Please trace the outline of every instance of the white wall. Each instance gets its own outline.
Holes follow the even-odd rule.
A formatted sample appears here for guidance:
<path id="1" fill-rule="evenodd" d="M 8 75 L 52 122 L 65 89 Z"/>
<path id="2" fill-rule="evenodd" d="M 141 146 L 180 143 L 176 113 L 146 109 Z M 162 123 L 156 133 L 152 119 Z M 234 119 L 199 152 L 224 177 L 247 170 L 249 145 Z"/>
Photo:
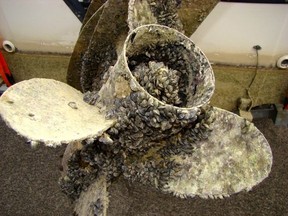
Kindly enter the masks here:
<path id="1" fill-rule="evenodd" d="M 242 3 L 229 3 L 220 2 L 216 6 L 190 38 L 196 43 L 207 56 L 211 62 L 240 65 L 256 65 L 256 52 L 252 47 L 255 45 L 259 45 L 263 48 L 259 52 L 259 64 L 263 66 L 275 66 L 276 62 L 281 55 L 288 55 L 288 4 L 264 4 Z"/>
<path id="2" fill-rule="evenodd" d="M 2 40 L 9 40 L 15 45 L 18 50 L 25 51 L 58 52 L 59 53 L 71 53 L 79 34 L 81 23 L 66 5 L 63 0 L 0 0 L 0 41 L 2 45 Z"/>
<path id="3" fill-rule="evenodd" d="M 256 65 L 256 54 L 252 47 L 259 44 L 262 48 L 259 52 L 259 63 L 263 66 L 274 66 L 278 58 L 288 54 L 288 4 L 270 4 L 228 3 L 220 2 L 216 6 L 191 37 L 191 38 L 204 52 L 211 62 L 229 64 L 242 65 Z M 0 0 L 0 40 L 8 40 L 14 43 L 17 49 L 21 51 L 31 51 L 71 53 L 78 36 L 81 26 L 80 22 L 62 0 Z"/>

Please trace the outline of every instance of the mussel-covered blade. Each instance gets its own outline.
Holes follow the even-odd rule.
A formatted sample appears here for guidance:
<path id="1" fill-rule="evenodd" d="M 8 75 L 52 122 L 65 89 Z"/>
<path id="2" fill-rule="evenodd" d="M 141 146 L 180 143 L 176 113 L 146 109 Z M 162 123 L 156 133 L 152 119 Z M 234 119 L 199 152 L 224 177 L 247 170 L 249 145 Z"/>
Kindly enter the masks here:
<path id="1" fill-rule="evenodd" d="M 177 0 L 161 1 L 151 0 L 129 0 L 128 17 L 128 24 L 131 31 L 136 28 L 142 25 L 153 24 L 158 24 L 173 28 L 179 31 L 183 32 L 183 26 L 178 16 L 178 8 L 181 3 Z"/>
<path id="2" fill-rule="evenodd" d="M 81 30 L 83 29 L 88 22 L 90 22 L 90 19 L 94 16 L 95 12 L 96 12 L 108 1 L 106 0 L 100 0 L 94 1 L 95 0 L 91 1 L 88 7 L 83 21 L 82 22 L 82 26 Z"/>
<path id="3" fill-rule="evenodd" d="M 89 18 L 89 20 L 87 16 L 87 21 L 83 25 L 81 31 L 80 31 L 78 39 L 74 47 L 74 50 L 70 59 L 70 60 L 67 72 L 67 83 L 75 88 L 79 90 L 81 90 L 80 78 L 81 72 L 82 62 L 82 58 L 84 54 L 87 50 L 90 43 L 91 38 L 97 25 L 103 11 L 105 4 L 104 4 L 96 10 Z M 91 10 L 89 6 L 90 11 L 93 9 L 94 1 L 91 6 Z"/>
<path id="4" fill-rule="evenodd" d="M 69 65 L 67 76 L 67 80 L 68 84 L 80 90 L 86 91 L 99 90 L 105 81 L 104 74 L 106 73 L 110 66 L 114 65 L 117 59 L 119 53 L 121 53 L 122 47 L 128 31 L 128 26 L 126 22 L 128 6 L 128 0 L 123 1 L 113 0 L 107 0 L 100 8 L 99 5 L 96 1 L 92 2 L 89 8 L 89 13 L 95 8 L 99 9 L 92 15 L 88 13 L 85 23 L 82 27 L 79 37 L 74 49 Z"/>
<path id="5" fill-rule="evenodd" d="M 109 200 L 107 188 L 106 177 L 104 173 L 103 175 L 101 175 L 88 187 L 86 191 L 82 191 L 82 192 L 79 198 L 76 202 L 74 210 L 74 215 L 81 216 L 106 216 L 109 203 Z"/>
<path id="6" fill-rule="evenodd" d="M 6 123 L 20 135 L 24 136 L 33 144 L 41 142 L 48 146 L 56 146 L 62 143 L 67 143 L 84 140 L 90 138 L 94 138 L 99 136 L 114 124 L 114 120 L 106 120 L 105 115 L 100 113 L 99 108 L 90 105 L 84 102 L 82 93 L 68 85 L 59 81 L 48 79 L 37 78 L 20 82 L 10 87 L 0 98 L 0 115 Z"/>
<path id="7" fill-rule="evenodd" d="M 85 52 L 81 59 L 81 75 L 80 81 L 83 92 L 95 90 L 99 91 L 102 86 L 106 81 L 105 74 L 110 69 L 108 68 L 116 63 L 118 56 L 121 53 L 124 41 L 127 35 L 128 29 L 127 21 L 128 0 L 121 1 L 115 0 L 108 0 L 104 5 L 103 11 L 97 24 L 95 27 Z M 85 30 L 84 28 L 82 32 Z"/>
<path id="8" fill-rule="evenodd" d="M 248 191 L 263 180 L 269 175 L 272 164 L 272 155 L 270 147 L 267 141 L 261 132 L 250 122 L 230 112 L 214 107 L 208 115 L 213 115 L 214 120 L 210 121 L 213 118 L 207 118 L 205 122 L 200 123 L 191 129 L 190 138 L 190 146 L 188 139 L 183 131 L 166 141 L 166 146 L 148 152 L 146 156 L 139 159 L 139 161 L 131 163 L 124 168 L 124 176 L 129 179 L 134 180 L 138 180 L 143 183 L 151 185 L 165 192 L 169 192 L 181 198 L 198 196 L 204 198 L 222 198 L 244 190 Z M 204 128 L 207 128 L 206 133 Z"/>

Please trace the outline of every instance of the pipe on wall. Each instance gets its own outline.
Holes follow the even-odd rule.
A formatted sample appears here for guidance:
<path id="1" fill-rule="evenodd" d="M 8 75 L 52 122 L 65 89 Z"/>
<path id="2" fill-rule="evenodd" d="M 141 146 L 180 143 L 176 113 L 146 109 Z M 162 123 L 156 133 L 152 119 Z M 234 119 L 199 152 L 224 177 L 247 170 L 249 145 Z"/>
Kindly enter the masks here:
<path id="1" fill-rule="evenodd" d="M 283 56 L 278 59 L 276 64 L 278 68 L 283 69 L 288 69 L 288 55 L 285 55 Z"/>

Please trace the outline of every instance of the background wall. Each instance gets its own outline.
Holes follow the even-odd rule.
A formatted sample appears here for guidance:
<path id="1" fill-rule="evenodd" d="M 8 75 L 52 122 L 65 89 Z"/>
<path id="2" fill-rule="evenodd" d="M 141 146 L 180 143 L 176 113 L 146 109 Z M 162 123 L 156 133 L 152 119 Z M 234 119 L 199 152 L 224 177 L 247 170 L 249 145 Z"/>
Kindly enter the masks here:
<path id="1" fill-rule="evenodd" d="M 0 0 L 0 41 L 2 45 L 2 40 L 8 40 L 12 42 L 19 51 L 36 51 L 47 52 L 68 53 L 72 52 L 81 27 L 81 23 L 62 0 Z"/>
<path id="2" fill-rule="evenodd" d="M 182 7 L 179 12 L 185 25 L 193 26 L 193 23 L 203 22 L 192 35 L 191 38 L 204 52 L 207 55 L 211 62 L 238 65 L 256 65 L 256 53 L 252 46 L 259 45 L 263 48 L 259 52 L 259 64 L 262 66 L 275 66 L 277 59 L 284 55 L 288 55 L 288 43 L 286 42 L 288 35 L 288 4 L 263 4 L 243 3 L 219 2 L 210 13 L 210 8 L 214 6 L 217 1 L 205 1 L 205 3 L 192 3 L 185 0 Z M 81 27 L 81 23 L 62 0 L 0 0 L 0 41 L 5 40 L 11 41 L 19 51 L 53 52 L 62 53 L 71 53 L 76 42 Z M 209 7 L 206 12 L 205 5 Z"/>
<path id="3" fill-rule="evenodd" d="M 288 55 L 288 45 L 287 41 L 288 35 L 288 4 L 264 4 L 242 3 L 235 3 L 220 2 L 216 6 L 201 24 L 196 31 L 192 34 L 191 38 L 203 51 L 207 56 L 211 62 L 218 63 L 238 65 L 256 65 L 256 53 L 252 46 L 259 45 L 263 48 L 259 52 L 259 65 L 264 66 L 275 66 L 277 59 L 283 55 Z"/>

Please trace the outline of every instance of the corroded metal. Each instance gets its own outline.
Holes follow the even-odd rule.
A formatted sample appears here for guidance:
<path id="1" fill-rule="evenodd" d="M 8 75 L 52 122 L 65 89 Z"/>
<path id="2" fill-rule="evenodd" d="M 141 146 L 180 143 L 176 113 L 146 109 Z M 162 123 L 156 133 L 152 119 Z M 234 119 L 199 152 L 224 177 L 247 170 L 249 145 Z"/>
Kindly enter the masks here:
<path id="1" fill-rule="evenodd" d="M 107 0 L 86 22 L 81 31 L 73 53 L 71 59 L 67 73 L 67 82 L 74 87 L 85 92 L 89 90 L 99 90 L 104 82 L 103 81 L 103 76 L 110 66 L 115 64 L 117 57 L 117 52 L 121 52 L 123 42 L 127 35 L 128 29 L 126 21 L 127 17 L 128 0 L 121 1 L 113 0 Z"/>

